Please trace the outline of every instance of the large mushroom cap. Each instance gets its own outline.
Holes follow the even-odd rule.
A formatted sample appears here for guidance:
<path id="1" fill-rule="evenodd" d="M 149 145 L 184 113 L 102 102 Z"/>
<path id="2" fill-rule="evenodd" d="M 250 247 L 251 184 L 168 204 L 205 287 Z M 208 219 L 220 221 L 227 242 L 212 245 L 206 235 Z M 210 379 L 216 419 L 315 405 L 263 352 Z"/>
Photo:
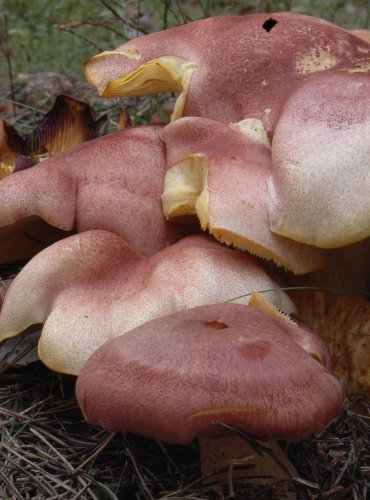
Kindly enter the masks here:
<path id="1" fill-rule="evenodd" d="M 196 214 L 204 230 L 208 229 L 215 238 L 263 258 L 271 260 L 299 275 L 324 267 L 326 263 L 326 252 L 274 234 L 270 229 L 267 210 L 267 182 L 272 172 L 270 145 L 265 130 L 259 120 L 247 119 L 237 124 L 227 124 L 203 118 L 187 117 L 176 121 L 164 128 L 163 135 L 166 144 L 167 156 L 167 169 L 162 199 L 165 217 L 171 220 L 190 215 Z"/>
<path id="2" fill-rule="evenodd" d="M 366 239 L 370 234 L 370 64 L 347 71 L 339 71 L 318 75 L 302 83 L 285 104 L 275 130 L 272 146 L 273 175 L 270 181 L 268 207 L 271 229 L 276 233 L 301 242 L 325 248 L 341 247 Z"/>
<path id="3" fill-rule="evenodd" d="M 88 422 L 99 425 L 108 430 L 132 432 L 174 443 L 185 443 L 198 436 L 210 437 L 220 434 L 220 428 L 215 423 L 219 421 L 236 426 L 257 437 L 299 439 L 321 431 L 340 410 L 344 395 L 340 382 L 321 364 L 301 347 L 302 330 L 298 327 L 267 315 L 251 307 L 231 304 L 222 304 L 195 308 L 149 322 L 107 343 L 94 353 L 81 370 L 76 387 L 77 398 L 83 413 Z M 320 359 L 328 357 L 327 347 L 313 334 L 305 330 L 303 337 L 312 337 Z"/>
<path id="4" fill-rule="evenodd" d="M 183 116 L 200 116 L 220 120 L 237 122 L 247 117 L 260 118 L 269 134 L 273 130 L 282 105 L 298 82 L 318 72 L 345 67 L 351 67 L 369 57 L 370 48 L 367 43 L 349 32 L 323 20 L 292 13 L 277 13 L 272 15 L 276 23 L 271 23 L 271 14 L 256 14 L 244 16 L 230 16 L 209 18 L 132 40 L 111 52 L 105 52 L 90 59 L 85 65 L 87 79 L 97 87 L 100 94 L 107 97 L 150 94 L 167 90 L 182 92 L 175 106 L 174 119 Z"/>
<path id="5" fill-rule="evenodd" d="M 252 257 L 230 249 L 203 235 L 192 235 L 148 258 L 138 254 L 123 239 L 112 233 L 96 230 L 82 233 L 65 239 L 40 252 L 17 276 L 8 291 L 0 315 L 0 341 L 16 336 L 32 324 L 45 323 L 39 345 L 39 355 L 43 362 L 53 370 L 77 375 L 84 362 L 101 345 L 108 340 L 154 318 L 195 306 L 227 301 L 250 292 L 278 288 L 278 284 L 269 276 Z M 293 304 L 282 290 L 266 293 L 272 304 L 288 313 L 294 310 Z M 240 301 L 247 302 L 248 298 L 244 297 Z"/>
<path id="6" fill-rule="evenodd" d="M 76 228 L 79 232 L 90 229 L 100 229 L 112 231 L 126 239 L 134 248 L 145 255 L 151 255 L 188 233 L 189 229 L 166 222 L 162 214 L 161 196 L 165 171 L 165 154 L 163 142 L 160 137 L 161 127 L 139 127 L 125 129 L 82 144 L 43 162 L 29 169 L 12 174 L 0 182 L 0 260 L 2 255 L 1 246 L 6 244 L 7 236 L 15 233 L 14 222 L 32 216 L 38 216 L 51 225 L 67 231 Z"/>

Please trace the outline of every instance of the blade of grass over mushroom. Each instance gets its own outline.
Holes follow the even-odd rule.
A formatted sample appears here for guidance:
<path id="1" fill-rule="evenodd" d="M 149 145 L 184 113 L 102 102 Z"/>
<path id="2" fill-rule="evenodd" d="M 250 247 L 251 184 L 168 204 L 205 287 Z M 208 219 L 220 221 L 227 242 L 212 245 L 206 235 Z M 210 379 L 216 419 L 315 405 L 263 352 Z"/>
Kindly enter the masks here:
<path id="1" fill-rule="evenodd" d="M 238 295 L 243 291 L 276 288 L 276 284 L 252 257 L 230 249 L 203 235 L 193 235 L 183 239 L 149 258 L 139 255 L 120 237 L 106 231 L 88 231 L 65 239 L 44 250 L 34 257 L 15 279 L 6 296 L 0 315 L 0 341 L 5 340 L 19 334 L 31 324 L 45 323 L 39 344 L 39 355 L 43 362 L 56 371 L 77 374 L 88 357 L 104 342 L 154 318 L 199 305 L 224 302 L 228 297 Z M 268 294 L 268 298 L 274 306 L 288 313 L 293 312 L 295 308 L 283 291 Z M 29 288 L 35 291 L 30 297 Z"/>
<path id="2" fill-rule="evenodd" d="M 85 65 L 85 72 L 89 81 L 97 87 L 99 93 L 106 96 L 129 95 L 156 92 L 171 89 L 183 91 L 175 108 L 174 119 L 184 116 L 201 116 L 226 121 L 236 122 L 250 116 L 256 117 L 262 121 L 269 135 L 274 128 L 283 103 L 297 84 L 314 73 L 339 68 L 351 68 L 364 60 L 366 51 L 369 55 L 369 46 L 365 41 L 338 26 L 316 18 L 293 13 L 274 13 L 275 25 L 268 31 L 264 27 L 271 14 L 256 14 L 245 16 L 214 17 L 193 22 L 174 28 L 144 36 L 130 41 L 111 52 L 105 52 L 90 59 Z M 258 47 L 258 58 L 250 47 Z M 181 79 L 186 74 L 185 83 Z"/>
<path id="3" fill-rule="evenodd" d="M 249 292 L 229 299 L 224 303 L 233 302 L 245 298 L 251 297 L 254 293 L 263 294 L 279 290 L 286 292 L 303 291 L 323 291 L 339 293 L 351 293 L 355 295 L 365 295 L 370 296 L 370 291 L 348 288 L 338 288 L 318 286 L 284 286 L 274 289 L 258 290 L 254 292 Z"/>
<path id="4" fill-rule="evenodd" d="M 267 212 L 267 181 L 272 171 L 269 143 L 265 129 L 258 119 L 247 119 L 237 124 L 225 124 L 201 118 L 183 118 L 165 127 L 163 134 L 167 150 L 167 170 L 162 198 L 164 213 L 167 219 L 174 220 L 185 218 L 196 214 L 203 230 L 207 229 L 216 239 L 263 258 L 270 260 L 298 274 L 304 274 L 326 266 L 326 255 L 324 251 L 274 235 L 270 230 Z"/>

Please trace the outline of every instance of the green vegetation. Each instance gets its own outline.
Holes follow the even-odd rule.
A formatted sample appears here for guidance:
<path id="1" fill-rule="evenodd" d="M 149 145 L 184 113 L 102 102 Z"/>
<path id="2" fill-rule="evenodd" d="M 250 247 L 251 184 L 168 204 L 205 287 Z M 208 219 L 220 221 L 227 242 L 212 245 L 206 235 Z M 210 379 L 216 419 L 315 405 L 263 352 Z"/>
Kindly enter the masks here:
<path id="1" fill-rule="evenodd" d="M 52 71 L 61 73 L 71 77 L 82 75 L 82 62 L 91 55 L 102 50 L 110 50 L 126 40 L 141 34 L 207 16 L 221 14 L 245 14 L 254 12 L 290 10 L 320 16 L 348 28 L 370 28 L 370 0 L 253 0 L 153 0 L 92 0 L 79 2 L 72 0 L 0 0 L 0 40 L 1 44 L 0 73 L 3 79 L 9 76 L 9 59 L 11 64 L 13 75 L 25 72 L 42 71 Z"/>
<path id="2" fill-rule="evenodd" d="M 126 0 L 87 0 L 78 2 L 73 0 L 0 0 L 0 117 L 15 125 L 21 133 L 32 133 L 34 125 L 50 107 L 56 95 L 65 92 L 90 101 L 98 113 L 109 112 L 109 129 L 116 130 L 118 114 L 117 106 L 124 105 L 128 110 L 134 124 L 148 123 L 155 112 L 164 124 L 169 118 L 171 106 L 166 95 L 125 99 L 99 99 L 95 90 L 86 81 L 83 74 L 83 62 L 93 55 L 104 50 L 111 50 L 128 40 L 147 33 L 213 15 L 247 14 L 257 12 L 293 11 L 321 17 L 347 28 L 370 28 L 370 0 Z M 12 100 L 17 106 L 11 106 Z"/>

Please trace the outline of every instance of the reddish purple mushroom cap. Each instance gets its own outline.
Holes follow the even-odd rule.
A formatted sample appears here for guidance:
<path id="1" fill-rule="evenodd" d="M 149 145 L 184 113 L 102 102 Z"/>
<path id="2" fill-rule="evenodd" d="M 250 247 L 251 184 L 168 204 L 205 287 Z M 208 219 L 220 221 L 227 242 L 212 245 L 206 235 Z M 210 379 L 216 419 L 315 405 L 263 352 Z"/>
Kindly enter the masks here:
<path id="1" fill-rule="evenodd" d="M 108 342 L 97 350 L 85 364 L 78 377 L 76 391 L 78 402 L 87 421 L 110 431 L 132 432 L 174 443 L 185 443 L 198 436 L 214 437 L 223 432 L 216 422 L 237 426 L 254 436 L 289 439 L 299 439 L 321 431 L 340 410 L 344 396 L 341 384 L 329 371 L 330 357 L 325 344 L 312 333 L 285 321 L 270 316 L 252 307 L 234 304 L 221 304 L 195 308 L 154 320 Z"/>

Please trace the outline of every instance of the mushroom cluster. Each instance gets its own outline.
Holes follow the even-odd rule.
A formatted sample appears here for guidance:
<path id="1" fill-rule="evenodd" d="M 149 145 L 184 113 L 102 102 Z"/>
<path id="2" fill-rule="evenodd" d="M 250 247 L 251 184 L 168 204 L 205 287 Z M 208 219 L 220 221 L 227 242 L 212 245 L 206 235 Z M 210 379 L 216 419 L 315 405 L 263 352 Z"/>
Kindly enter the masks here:
<path id="1" fill-rule="evenodd" d="M 169 126 L 128 127 L 62 151 L 55 144 L 55 156 L 27 169 L 6 175 L 0 182 L 0 259 L 18 258 L 25 253 L 20 247 L 28 231 L 57 231 L 52 246 L 50 238 L 25 252 L 36 254 L 12 282 L 0 312 L 0 342 L 20 334 L 32 324 L 43 323 L 38 355 L 52 370 L 77 375 L 77 398 L 86 419 L 107 429 L 135 432 L 172 442 L 184 443 L 198 436 L 219 435 L 218 421 L 235 425 L 258 437 L 298 439 L 322 430 L 339 411 L 345 395 L 342 386 L 331 372 L 330 351 L 319 337 L 286 317 L 297 310 L 281 286 L 294 276 L 318 276 L 324 286 L 332 286 L 333 262 L 353 253 L 351 248 L 362 249 L 356 273 L 364 281 L 369 272 L 370 196 L 370 45 L 367 33 L 348 31 L 320 19 L 289 13 L 210 18 L 138 38 L 113 51 L 94 56 L 85 65 L 86 76 L 103 97 L 141 95 L 167 91 L 180 91 Z M 346 280 L 352 270 L 335 270 L 335 286 Z M 250 294 L 268 290 L 264 298 Z M 49 135 L 44 133 L 44 143 L 50 144 Z M 4 125 L 3 137 L 10 133 Z"/>

